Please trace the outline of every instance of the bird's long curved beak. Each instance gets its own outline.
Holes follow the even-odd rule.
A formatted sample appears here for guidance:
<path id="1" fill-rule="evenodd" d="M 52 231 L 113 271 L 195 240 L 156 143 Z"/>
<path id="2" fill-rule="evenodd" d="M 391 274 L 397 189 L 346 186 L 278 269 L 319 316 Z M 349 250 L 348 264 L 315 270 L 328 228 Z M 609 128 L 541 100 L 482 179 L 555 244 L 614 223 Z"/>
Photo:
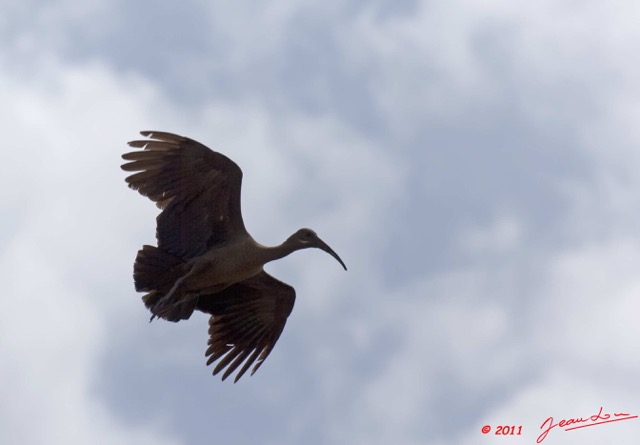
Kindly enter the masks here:
<path id="1" fill-rule="evenodd" d="M 326 252 L 335 258 L 342 266 L 345 270 L 346 272 L 347 268 L 344 263 L 335 251 L 325 243 L 325 242 L 318 238 L 317 241 L 318 245 L 317 247 Z"/>

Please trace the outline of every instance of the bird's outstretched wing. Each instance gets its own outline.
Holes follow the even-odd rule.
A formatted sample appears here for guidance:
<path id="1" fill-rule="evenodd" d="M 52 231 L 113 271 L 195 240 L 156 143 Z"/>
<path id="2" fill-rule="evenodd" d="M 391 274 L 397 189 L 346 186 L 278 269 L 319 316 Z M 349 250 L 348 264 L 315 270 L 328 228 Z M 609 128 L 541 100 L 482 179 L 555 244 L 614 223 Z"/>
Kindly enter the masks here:
<path id="1" fill-rule="evenodd" d="M 159 248 L 174 255 L 187 259 L 201 255 L 211 248 L 246 234 L 241 212 L 241 193 L 242 171 L 232 160 L 194 140 L 170 133 L 151 131 L 145 131 L 140 133 L 150 139 L 129 142 L 129 146 L 144 149 L 122 155 L 123 159 L 131 161 L 122 165 L 122 170 L 137 172 L 127 177 L 126 181 L 131 188 L 150 198 L 162 211 L 157 218 L 157 236 Z"/>
<path id="2" fill-rule="evenodd" d="M 251 372 L 252 376 L 269 355 L 283 330 L 287 319 L 293 308 L 295 299 L 295 289 L 262 271 L 253 277 L 228 287 L 222 291 L 211 295 L 200 295 L 196 308 L 212 315 L 209 322 L 209 347 L 205 353 L 208 357 L 207 366 L 220 359 L 213 371 L 214 376 L 226 368 L 221 380 L 224 380 L 244 362 L 242 367 L 235 377 L 234 383 L 256 362 Z"/>

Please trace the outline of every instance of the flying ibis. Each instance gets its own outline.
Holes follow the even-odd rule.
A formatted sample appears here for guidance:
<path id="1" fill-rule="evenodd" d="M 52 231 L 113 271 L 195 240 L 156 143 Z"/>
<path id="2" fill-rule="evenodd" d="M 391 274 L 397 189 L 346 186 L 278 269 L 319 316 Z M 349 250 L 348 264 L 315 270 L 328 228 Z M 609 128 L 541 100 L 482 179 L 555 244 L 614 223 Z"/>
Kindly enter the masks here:
<path id="1" fill-rule="evenodd" d="M 138 252 L 134 265 L 135 291 L 147 293 L 141 298 L 153 316 L 175 322 L 189 318 L 195 309 L 210 314 L 207 365 L 218 361 L 213 371 L 214 376 L 224 369 L 222 381 L 242 365 L 236 376 L 235 382 L 254 364 L 251 374 L 255 373 L 269 355 L 282 332 L 295 300 L 295 289 L 264 272 L 263 265 L 298 250 L 314 247 L 329 253 L 347 270 L 340 257 L 310 229 L 301 228 L 278 246 L 268 247 L 257 243 L 245 229 L 241 212 L 241 193 L 242 171 L 231 159 L 191 139 L 167 132 L 146 131 L 140 133 L 148 139 L 129 142 L 129 146 L 140 149 L 121 156 L 128 162 L 122 165 L 123 170 L 134 173 L 125 179 L 130 187 L 152 200 L 162 210 L 156 219 L 157 247 L 146 245 Z"/>

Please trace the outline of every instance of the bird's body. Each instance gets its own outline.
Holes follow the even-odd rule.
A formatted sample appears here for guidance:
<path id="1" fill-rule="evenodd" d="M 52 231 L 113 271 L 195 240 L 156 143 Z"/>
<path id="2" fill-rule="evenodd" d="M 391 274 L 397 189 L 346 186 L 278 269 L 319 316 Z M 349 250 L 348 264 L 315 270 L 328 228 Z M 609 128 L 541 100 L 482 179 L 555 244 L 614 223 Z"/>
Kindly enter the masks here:
<path id="1" fill-rule="evenodd" d="M 259 273 L 266 262 L 266 254 L 269 252 L 252 239 L 241 239 L 208 251 L 185 264 L 185 272 L 184 279 L 181 284 L 186 292 L 214 293 L 227 287 L 232 284 L 242 281 Z"/>
<path id="2" fill-rule="evenodd" d="M 237 239 L 227 244 L 221 245 L 183 263 L 179 270 L 180 276 L 174 283 L 173 292 L 167 292 L 165 297 L 176 299 L 184 299 L 197 296 L 201 294 L 214 294 L 235 283 L 243 281 L 263 271 L 263 265 L 270 261 L 281 257 L 280 253 L 285 253 L 284 249 L 268 247 L 258 244 L 251 237 Z"/>
<path id="3" fill-rule="evenodd" d="M 187 320 L 196 309 L 210 314 L 208 364 L 220 359 L 214 374 L 227 367 L 222 380 L 244 363 L 236 377 L 236 382 L 257 359 L 252 374 L 256 371 L 269 354 L 283 329 L 294 303 L 296 293 L 292 287 L 273 278 L 263 270 L 264 264 L 303 248 L 316 247 L 328 252 L 346 268 L 339 256 L 310 229 L 300 229 L 279 246 L 269 247 L 257 243 L 245 230 L 240 208 L 241 170 L 233 161 L 195 141 L 175 134 L 159 132 L 141 132 L 152 139 L 129 142 L 130 146 L 144 149 L 122 155 L 128 162 L 121 167 L 125 170 L 138 172 L 126 178 L 130 187 L 153 200 L 163 210 L 157 218 L 157 247 L 145 245 L 138 253 L 134 267 L 134 283 L 137 291 L 147 292 L 142 299 L 153 315 L 171 321 Z"/>

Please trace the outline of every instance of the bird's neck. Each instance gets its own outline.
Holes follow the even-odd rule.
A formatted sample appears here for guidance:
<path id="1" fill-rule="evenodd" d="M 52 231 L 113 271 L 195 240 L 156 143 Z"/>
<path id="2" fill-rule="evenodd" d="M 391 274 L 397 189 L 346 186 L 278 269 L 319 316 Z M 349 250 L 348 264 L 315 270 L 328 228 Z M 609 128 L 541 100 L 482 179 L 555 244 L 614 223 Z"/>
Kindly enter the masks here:
<path id="1" fill-rule="evenodd" d="M 262 255 L 265 263 L 285 257 L 297 249 L 294 244 L 286 241 L 278 246 L 269 247 L 264 245 L 262 249 Z"/>

